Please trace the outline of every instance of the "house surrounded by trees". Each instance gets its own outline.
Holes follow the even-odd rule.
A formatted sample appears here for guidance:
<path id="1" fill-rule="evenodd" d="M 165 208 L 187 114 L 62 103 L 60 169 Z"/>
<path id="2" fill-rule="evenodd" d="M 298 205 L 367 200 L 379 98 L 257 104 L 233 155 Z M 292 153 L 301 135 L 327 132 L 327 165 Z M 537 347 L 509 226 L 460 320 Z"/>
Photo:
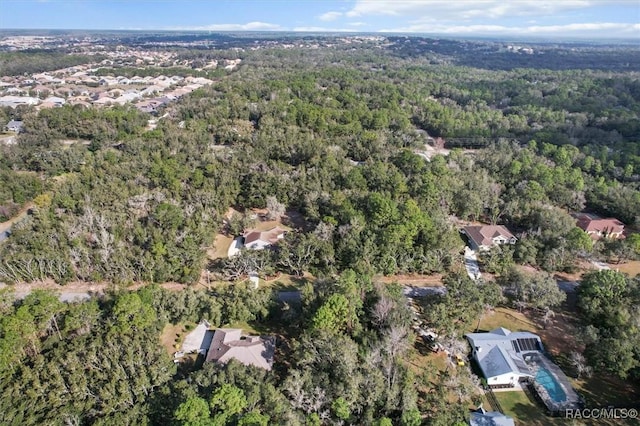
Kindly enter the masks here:
<path id="1" fill-rule="evenodd" d="M 542 351 L 542 344 L 538 336 L 529 332 L 512 332 L 502 327 L 493 330 L 488 333 L 470 333 L 466 336 L 472 348 L 472 355 L 477 362 L 489 386 L 493 388 L 514 388 L 518 382 L 534 378 L 523 357 L 527 352 Z"/>
<path id="2" fill-rule="evenodd" d="M 624 238 L 623 231 L 624 233 L 624 224 L 616 218 L 602 218 L 594 214 L 586 213 L 578 213 L 573 215 L 577 220 L 577 226 L 585 231 L 593 239 L 599 239 L 602 237 L 614 239 Z"/>
<path id="3" fill-rule="evenodd" d="M 282 238 L 283 240 L 286 230 L 277 226 L 267 231 L 260 231 L 252 230 L 244 234 L 244 246 L 249 249 L 260 250 L 278 243 Z"/>
<path id="4" fill-rule="evenodd" d="M 235 359 L 245 365 L 251 365 L 262 368 L 267 370 L 271 370 L 273 364 L 275 349 L 275 339 L 272 337 L 248 336 L 242 336 L 242 329 L 225 329 L 221 328 L 216 330 L 210 345 L 205 362 L 226 363 L 231 359 Z"/>
<path id="5" fill-rule="evenodd" d="M 463 233 L 468 236 L 470 247 L 474 250 L 480 250 L 482 251 L 491 249 L 491 247 L 504 244 L 515 244 L 517 240 L 515 236 L 505 227 L 501 225 L 481 225 L 479 226 L 467 226 L 462 229 Z"/>

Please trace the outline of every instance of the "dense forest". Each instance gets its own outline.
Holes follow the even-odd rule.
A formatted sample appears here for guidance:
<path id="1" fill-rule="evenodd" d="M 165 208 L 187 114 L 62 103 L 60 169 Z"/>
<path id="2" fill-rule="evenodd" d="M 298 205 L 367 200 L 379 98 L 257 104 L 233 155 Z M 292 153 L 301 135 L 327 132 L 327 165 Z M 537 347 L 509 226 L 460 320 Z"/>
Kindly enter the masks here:
<path id="1" fill-rule="evenodd" d="M 0 76 L 22 75 L 26 73 L 31 74 L 84 64 L 96 61 L 100 57 L 77 54 L 73 54 L 67 51 L 61 50 L 57 51 L 53 50 L 45 50 L 36 49 L 27 51 L 13 52 L 0 52 Z"/>
<path id="2" fill-rule="evenodd" d="M 98 109 L 68 106 L 47 110 L 2 110 L 0 125 L 19 114 L 25 125 L 15 145 L 0 145 L 0 217 L 9 218 L 29 202 L 31 213 L 12 228 L 11 236 L 0 244 L 0 281 L 19 287 L 24 282 L 110 282 L 115 290 L 97 301 L 65 304 L 46 292 L 36 292 L 13 304 L 10 291 L 2 292 L 0 331 L 0 420 L 9 424 L 166 424 L 168 418 L 178 424 L 350 424 L 453 425 L 463 423 L 469 406 L 477 403 L 478 382 L 468 369 L 446 370 L 446 377 L 414 376 L 402 358 L 412 341 L 410 312 L 400 286 L 379 284 L 380 275 L 442 273 L 449 292 L 424 303 L 430 323 L 443 335 L 460 335 L 489 307 L 505 303 L 545 311 L 560 305 L 565 297 L 549 273 L 575 270 L 577 259 L 626 260 L 640 257 L 640 239 L 637 234 L 623 240 L 593 242 L 569 214 L 583 209 L 618 218 L 633 230 L 640 226 L 640 85 L 636 71 L 580 68 L 553 70 L 515 62 L 499 70 L 442 60 L 416 50 L 371 48 L 365 44 L 357 49 L 268 49 L 243 52 L 239 71 L 215 77 L 215 83 L 166 106 L 155 130 L 147 129 L 148 116 L 129 106 Z M 177 367 L 156 341 L 165 323 L 197 322 L 204 318 L 216 325 L 250 321 L 273 327 L 286 336 L 273 374 L 232 362 L 222 368 L 209 364 L 192 372 L 188 366 Z M 640 366 L 637 297 L 638 280 L 613 272 L 585 277 L 586 283 L 605 281 L 611 291 L 598 293 L 599 285 L 584 285 L 578 302 L 589 325 L 586 356 L 593 367 L 604 366 L 617 376 L 639 380 Z M 289 234 L 276 250 L 243 251 L 236 258 L 210 261 L 205 253 L 217 233 L 240 233 L 252 208 L 271 208 L 274 203 L 301 214 L 306 225 Z M 464 242 L 456 225 L 462 220 L 505 224 L 519 237 L 516 245 L 494 249 L 480 258 L 483 268 L 499 277 L 478 286 L 460 270 Z M 204 270 L 219 280 L 259 275 L 312 273 L 316 280 L 304 286 L 299 306 L 278 302 L 276 291 L 234 285 L 203 291 L 168 292 L 152 283 L 198 283 Z M 611 340 L 608 353 L 590 350 L 598 337 Z M 115 291 L 134 283 L 150 283 L 136 292 Z M 543 270 L 534 277 L 522 273 L 517 264 Z M 223 220 L 230 206 L 245 216 Z M 454 402 L 446 399 L 452 388 L 460 396 Z M 207 56 L 200 51 L 184 51 L 184 56 Z M 430 151 L 443 143 L 448 150 Z"/>

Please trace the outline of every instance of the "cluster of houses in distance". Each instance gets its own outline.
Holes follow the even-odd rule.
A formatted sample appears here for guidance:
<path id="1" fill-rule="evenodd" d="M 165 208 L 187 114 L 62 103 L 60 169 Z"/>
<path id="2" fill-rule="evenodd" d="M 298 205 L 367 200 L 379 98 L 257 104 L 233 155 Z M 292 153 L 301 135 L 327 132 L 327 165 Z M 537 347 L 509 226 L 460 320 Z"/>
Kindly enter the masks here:
<path id="1" fill-rule="evenodd" d="M 180 59 L 175 52 L 147 50 L 121 46 L 117 46 L 107 49 L 100 45 L 86 45 L 87 52 L 82 49 L 83 43 L 78 42 L 79 53 L 90 55 L 100 55 L 96 62 L 28 75 L 0 76 L 0 107 L 33 106 L 37 109 L 60 107 L 64 105 L 81 105 L 85 107 L 133 104 L 141 111 L 155 113 L 158 108 L 199 88 L 214 83 L 211 79 L 201 77 L 174 75 L 149 76 L 147 70 L 155 68 L 179 67 L 204 72 L 222 68 L 227 71 L 234 71 L 242 61 L 238 58 L 202 61 Z M 117 74 L 117 69 L 123 67 L 145 70 L 144 75 L 128 77 Z M 116 74 L 108 75 L 100 69 L 112 70 Z M 39 39 L 29 38 L 25 43 L 36 43 Z M 15 37 L 8 40 L 16 43 L 23 40 Z"/>

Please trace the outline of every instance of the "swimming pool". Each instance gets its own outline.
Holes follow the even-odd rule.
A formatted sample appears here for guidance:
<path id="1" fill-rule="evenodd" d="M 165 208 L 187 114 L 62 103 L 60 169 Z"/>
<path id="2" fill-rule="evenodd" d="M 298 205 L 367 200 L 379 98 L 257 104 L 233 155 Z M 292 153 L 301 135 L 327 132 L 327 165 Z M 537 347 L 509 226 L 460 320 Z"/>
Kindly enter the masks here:
<path id="1" fill-rule="evenodd" d="M 535 377 L 535 381 L 545 388 L 549 396 L 553 401 L 557 403 L 564 402 L 568 397 L 554 376 L 543 364 L 539 363 L 538 366 L 538 370 Z"/>

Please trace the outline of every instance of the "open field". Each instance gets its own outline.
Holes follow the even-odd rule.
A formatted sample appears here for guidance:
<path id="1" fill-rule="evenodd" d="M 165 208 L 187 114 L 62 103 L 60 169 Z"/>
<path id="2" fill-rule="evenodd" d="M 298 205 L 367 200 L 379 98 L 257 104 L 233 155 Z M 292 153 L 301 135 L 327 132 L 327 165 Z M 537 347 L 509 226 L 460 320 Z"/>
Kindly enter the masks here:
<path id="1" fill-rule="evenodd" d="M 640 275 L 640 261 L 631 261 L 626 263 L 610 265 L 611 269 L 617 270 L 625 273 L 632 277 Z"/>

